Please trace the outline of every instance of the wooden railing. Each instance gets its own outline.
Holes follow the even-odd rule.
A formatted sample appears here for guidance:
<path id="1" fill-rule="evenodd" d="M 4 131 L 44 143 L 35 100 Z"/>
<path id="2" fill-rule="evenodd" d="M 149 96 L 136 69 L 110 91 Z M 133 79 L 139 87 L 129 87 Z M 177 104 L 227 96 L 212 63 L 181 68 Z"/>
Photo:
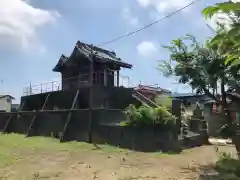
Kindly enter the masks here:
<path id="1" fill-rule="evenodd" d="M 104 79 L 104 73 L 102 72 L 96 72 L 92 73 L 93 79 L 93 83 L 90 83 L 90 74 L 81 74 L 77 76 L 73 77 L 67 78 L 57 81 L 48 82 L 35 85 L 31 85 L 31 84 L 23 89 L 23 95 L 26 96 L 36 94 L 40 94 L 48 92 L 60 91 L 63 90 L 63 85 L 67 84 L 74 85 L 74 87 L 80 87 L 93 84 L 95 85 L 109 85 L 109 83 L 113 86 L 117 86 L 130 87 L 129 78 L 128 76 L 124 76 L 115 74 L 113 71 L 108 71 L 107 77 L 108 76 L 113 77 L 112 82 L 108 79 L 107 83 L 105 84 Z"/>

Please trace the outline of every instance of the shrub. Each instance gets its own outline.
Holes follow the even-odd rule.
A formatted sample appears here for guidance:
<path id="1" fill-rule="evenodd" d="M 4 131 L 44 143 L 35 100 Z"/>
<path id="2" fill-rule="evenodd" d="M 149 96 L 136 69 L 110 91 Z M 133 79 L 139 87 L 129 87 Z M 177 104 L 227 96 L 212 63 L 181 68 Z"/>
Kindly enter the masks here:
<path id="1" fill-rule="evenodd" d="M 168 108 L 163 107 L 159 107 L 154 109 L 156 112 L 156 119 L 157 117 L 156 123 L 158 124 L 162 124 L 175 125 L 176 121 L 176 117 L 171 114 L 167 109 Z"/>
<path id="2" fill-rule="evenodd" d="M 167 125 L 173 125 L 176 123 L 176 119 L 170 112 L 169 113 L 165 107 L 152 108 L 152 107 L 145 106 L 141 106 L 138 108 L 137 108 L 132 104 L 128 106 L 125 112 L 126 117 L 127 115 L 127 120 L 128 118 L 127 124 L 133 126 L 148 126 Z"/>
<path id="3" fill-rule="evenodd" d="M 227 180 L 238 179 L 240 178 L 240 160 L 234 159 L 231 155 L 226 153 L 222 153 L 220 157 L 220 160 L 216 162 L 216 167 L 215 167 L 217 171 L 225 175 L 225 176 Z"/>
<path id="4" fill-rule="evenodd" d="M 165 108 L 170 109 L 172 108 L 172 97 L 171 97 L 167 95 L 159 95 L 155 98 L 155 102 L 159 105 L 163 107 L 167 107 Z"/>

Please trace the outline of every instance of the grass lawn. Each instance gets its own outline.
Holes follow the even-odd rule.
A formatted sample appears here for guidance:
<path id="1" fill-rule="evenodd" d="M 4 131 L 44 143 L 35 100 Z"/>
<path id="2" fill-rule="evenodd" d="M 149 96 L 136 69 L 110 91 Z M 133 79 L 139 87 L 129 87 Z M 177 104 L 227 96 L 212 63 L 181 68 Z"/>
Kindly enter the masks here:
<path id="1" fill-rule="evenodd" d="M 146 180 L 159 179 L 173 179 L 196 178 L 198 175 L 198 171 L 186 171 L 186 167 L 190 169 L 196 169 L 200 165 L 204 165 L 217 160 L 217 156 L 213 147 L 209 146 L 205 146 L 188 150 L 180 154 L 172 155 L 168 155 L 161 153 L 146 153 L 136 152 L 106 145 L 101 145 L 97 148 L 91 144 L 79 142 L 74 142 L 60 143 L 59 140 L 45 137 L 32 137 L 26 138 L 22 135 L 16 134 L 0 134 L 0 180 L 37 180 L 41 179 L 64 180 L 87 180 L 91 179 L 114 180 L 133 180 L 142 179 Z M 183 168 L 185 169 L 183 174 Z"/>
<path id="2" fill-rule="evenodd" d="M 72 141 L 73 142 L 60 143 L 58 139 L 56 139 L 45 137 L 30 137 L 26 138 L 24 135 L 14 134 L 1 134 L 0 132 L 0 167 L 5 167 L 19 162 L 24 159 L 25 154 L 28 153 L 32 154 L 41 152 L 58 153 L 62 152 L 75 153 L 86 152 L 94 150 L 99 152 L 112 153 L 126 153 L 129 151 L 128 150 L 108 145 L 97 145 L 97 147 L 91 144 L 82 142 L 78 142 Z"/>
<path id="3" fill-rule="evenodd" d="M 33 167 L 38 165 L 39 161 L 44 159 L 48 159 L 47 161 L 51 162 L 50 159 L 54 159 L 53 163 L 56 159 L 56 161 L 67 156 L 74 157 L 77 155 L 85 155 L 91 151 L 93 151 L 97 154 L 119 154 L 123 154 L 129 151 L 115 147 L 106 145 L 98 145 L 98 147 L 91 144 L 80 142 L 74 142 L 60 143 L 58 139 L 49 138 L 43 137 L 31 137 L 27 138 L 23 135 L 15 134 L 0 134 L 0 180 L 5 179 L 25 179 L 23 180 L 32 179 L 43 179 L 57 176 L 61 172 L 60 168 L 56 173 L 53 169 L 46 172 L 41 172 L 40 168 L 32 173 L 24 172 L 29 170 L 32 171 Z M 68 160 L 70 163 L 73 158 L 69 158 Z M 65 163 L 67 164 L 67 160 Z"/>

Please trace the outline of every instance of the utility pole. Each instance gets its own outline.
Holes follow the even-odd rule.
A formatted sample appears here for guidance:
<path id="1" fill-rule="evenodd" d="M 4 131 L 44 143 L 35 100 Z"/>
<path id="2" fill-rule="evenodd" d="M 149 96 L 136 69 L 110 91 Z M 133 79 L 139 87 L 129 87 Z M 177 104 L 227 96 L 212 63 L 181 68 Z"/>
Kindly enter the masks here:
<path id="1" fill-rule="evenodd" d="M 178 93 L 178 87 L 179 83 L 175 82 L 171 84 L 177 85 L 175 89 L 175 92 Z"/>
<path id="2" fill-rule="evenodd" d="M 92 93 L 93 87 L 93 72 L 94 66 L 93 68 L 94 64 L 93 65 L 94 61 L 93 48 L 93 45 L 91 45 L 90 49 L 91 48 L 90 58 L 91 62 L 90 67 L 89 77 L 90 75 L 89 80 L 89 86 L 90 84 L 89 89 L 89 121 L 88 125 L 89 123 L 88 131 L 89 143 L 92 143 L 92 101 L 93 93 L 92 95 L 93 91 Z"/>
<path id="3" fill-rule="evenodd" d="M 3 91 L 3 79 L 1 79 L 0 82 L 1 83 L 0 86 L 0 92 Z"/>

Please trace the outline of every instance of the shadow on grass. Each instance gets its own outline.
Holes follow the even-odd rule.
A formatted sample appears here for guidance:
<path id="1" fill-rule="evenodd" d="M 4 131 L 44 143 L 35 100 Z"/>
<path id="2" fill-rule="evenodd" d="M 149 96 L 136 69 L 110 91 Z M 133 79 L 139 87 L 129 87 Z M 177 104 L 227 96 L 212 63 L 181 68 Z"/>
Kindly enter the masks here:
<path id="1" fill-rule="evenodd" d="M 174 155 L 178 155 L 182 152 L 167 151 L 166 152 L 158 151 L 159 152 L 155 152 L 151 154 L 155 157 L 168 157 Z"/>
<path id="2" fill-rule="evenodd" d="M 220 160 L 216 162 L 216 164 L 203 165 L 199 166 L 183 168 L 183 172 L 182 173 L 196 172 L 199 176 L 198 179 L 203 180 L 240 180 L 240 160 L 235 159 L 231 158 L 221 158 Z M 195 179 L 197 178 L 193 178 L 191 179 Z"/>
<path id="3" fill-rule="evenodd" d="M 215 166 L 212 164 L 204 166 L 191 167 L 183 168 L 184 173 L 194 172 L 198 174 L 200 176 L 197 179 L 201 180 L 220 180 L 221 178 L 221 174 L 217 171 L 215 170 Z M 188 178 L 191 179 L 196 179 L 194 176 L 194 178 Z"/>

